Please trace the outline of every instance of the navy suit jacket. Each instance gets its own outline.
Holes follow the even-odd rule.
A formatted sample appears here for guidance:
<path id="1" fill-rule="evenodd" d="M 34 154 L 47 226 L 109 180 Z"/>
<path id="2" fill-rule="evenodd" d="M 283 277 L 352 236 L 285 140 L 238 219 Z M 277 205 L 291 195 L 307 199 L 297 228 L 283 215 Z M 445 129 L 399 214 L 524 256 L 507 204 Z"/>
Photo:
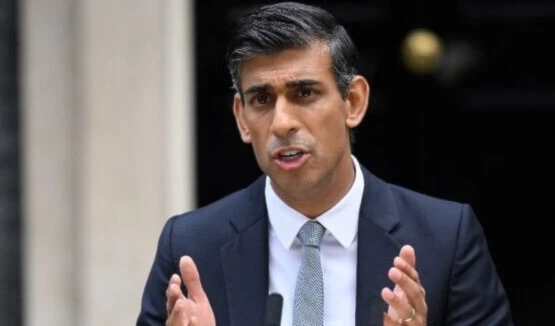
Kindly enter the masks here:
<path id="1" fill-rule="evenodd" d="M 425 288 L 428 310 L 428 325 L 471 325 L 504 326 L 513 325 L 509 303 L 493 262 L 481 226 L 469 205 L 430 197 L 383 181 L 362 167 L 365 185 L 360 212 L 358 231 L 356 326 L 381 325 L 382 313 L 386 308 L 380 296 L 382 288 L 395 286 L 386 276 L 402 245 L 409 244 L 415 248 L 417 269 L 422 283 Z M 268 220 L 264 192 L 265 181 L 263 176 L 249 186 L 207 206 L 169 219 L 161 232 L 154 262 L 145 287 L 137 325 L 142 326 L 164 325 L 166 317 L 165 293 L 170 275 L 179 272 L 178 262 L 182 255 L 190 255 L 196 262 L 204 289 L 211 303 L 218 326 L 262 326 L 269 286 L 268 257 Z M 337 298 L 337 305 L 341 305 L 341 298 Z"/>

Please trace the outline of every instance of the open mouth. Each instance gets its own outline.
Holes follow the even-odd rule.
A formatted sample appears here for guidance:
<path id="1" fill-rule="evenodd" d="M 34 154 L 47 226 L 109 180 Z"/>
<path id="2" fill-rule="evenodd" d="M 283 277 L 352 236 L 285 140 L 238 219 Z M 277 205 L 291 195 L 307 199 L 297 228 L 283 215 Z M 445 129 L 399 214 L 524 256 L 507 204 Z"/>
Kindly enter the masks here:
<path id="1" fill-rule="evenodd" d="M 279 151 L 273 155 L 274 162 L 283 170 L 288 171 L 299 169 L 310 157 L 309 153 L 301 149 L 295 148 L 291 148 L 285 149 Z"/>
<path id="2" fill-rule="evenodd" d="M 286 151 L 281 152 L 277 155 L 277 159 L 285 161 L 293 161 L 301 157 L 301 156 L 305 154 L 303 151 L 299 150 L 288 150 Z"/>

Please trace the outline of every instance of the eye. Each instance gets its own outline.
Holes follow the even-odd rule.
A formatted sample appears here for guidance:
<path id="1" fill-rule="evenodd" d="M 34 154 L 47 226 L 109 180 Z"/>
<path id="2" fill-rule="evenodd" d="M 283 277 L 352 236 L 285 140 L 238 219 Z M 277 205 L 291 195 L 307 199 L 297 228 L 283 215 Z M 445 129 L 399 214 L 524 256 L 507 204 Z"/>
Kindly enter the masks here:
<path id="1" fill-rule="evenodd" d="M 306 88 L 301 88 L 298 95 L 301 97 L 309 97 L 314 95 L 315 94 L 314 90 Z"/>
<path id="2" fill-rule="evenodd" d="M 269 106 L 273 100 L 273 99 L 272 95 L 266 92 L 258 92 L 260 93 L 253 94 L 248 100 L 249 105 L 256 108 L 265 108 Z"/>
<path id="3" fill-rule="evenodd" d="M 256 95 L 254 99 L 256 104 L 267 104 L 269 100 L 269 98 L 268 94 L 262 93 L 257 95 Z"/>

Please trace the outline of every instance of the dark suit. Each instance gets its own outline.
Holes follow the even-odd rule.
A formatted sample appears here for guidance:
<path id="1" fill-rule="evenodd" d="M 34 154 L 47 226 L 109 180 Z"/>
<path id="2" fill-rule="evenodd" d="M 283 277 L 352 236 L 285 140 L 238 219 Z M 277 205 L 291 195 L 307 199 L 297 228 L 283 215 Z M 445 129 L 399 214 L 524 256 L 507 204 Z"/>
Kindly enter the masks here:
<path id="1" fill-rule="evenodd" d="M 481 227 L 471 209 L 468 205 L 433 198 L 384 182 L 362 167 L 365 185 L 359 220 L 358 241 L 356 326 L 369 325 L 371 320 L 381 320 L 382 302 L 380 295 L 382 288 L 394 286 L 386 275 L 402 245 L 409 244 L 415 248 L 417 269 L 426 292 L 429 325 L 503 325 L 513 325 L 509 304 L 493 263 Z M 200 209 L 169 219 L 161 234 L 155 259 L 145 289 L 137 325 L 163 325 L 166 319 L 165 292 L 170 274 L 179 272 L 178 262 L 181 255 L 190 255 L 196 262 L 204 288 L 212 305 L 218 326 L 262 326 L 268 289 L 268 220 L 264 194 L 264 176 L 248 187 Z M 337 298 L 337 305 L 341 305 L 341 298 Z"/>

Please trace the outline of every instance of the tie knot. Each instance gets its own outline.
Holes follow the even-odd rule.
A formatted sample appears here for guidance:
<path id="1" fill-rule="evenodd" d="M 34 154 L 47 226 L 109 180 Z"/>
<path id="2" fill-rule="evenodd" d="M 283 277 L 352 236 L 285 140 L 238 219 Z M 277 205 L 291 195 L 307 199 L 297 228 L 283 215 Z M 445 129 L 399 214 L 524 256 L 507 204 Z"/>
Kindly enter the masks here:
<path id="1" fill-rule="evenodd" d="M 298 234 L 298 237 L 304 246 L 319 247 L 324 233 L 325 229 L 319 222 L 313 221 L 307 221 L 301 228 Z"/>

